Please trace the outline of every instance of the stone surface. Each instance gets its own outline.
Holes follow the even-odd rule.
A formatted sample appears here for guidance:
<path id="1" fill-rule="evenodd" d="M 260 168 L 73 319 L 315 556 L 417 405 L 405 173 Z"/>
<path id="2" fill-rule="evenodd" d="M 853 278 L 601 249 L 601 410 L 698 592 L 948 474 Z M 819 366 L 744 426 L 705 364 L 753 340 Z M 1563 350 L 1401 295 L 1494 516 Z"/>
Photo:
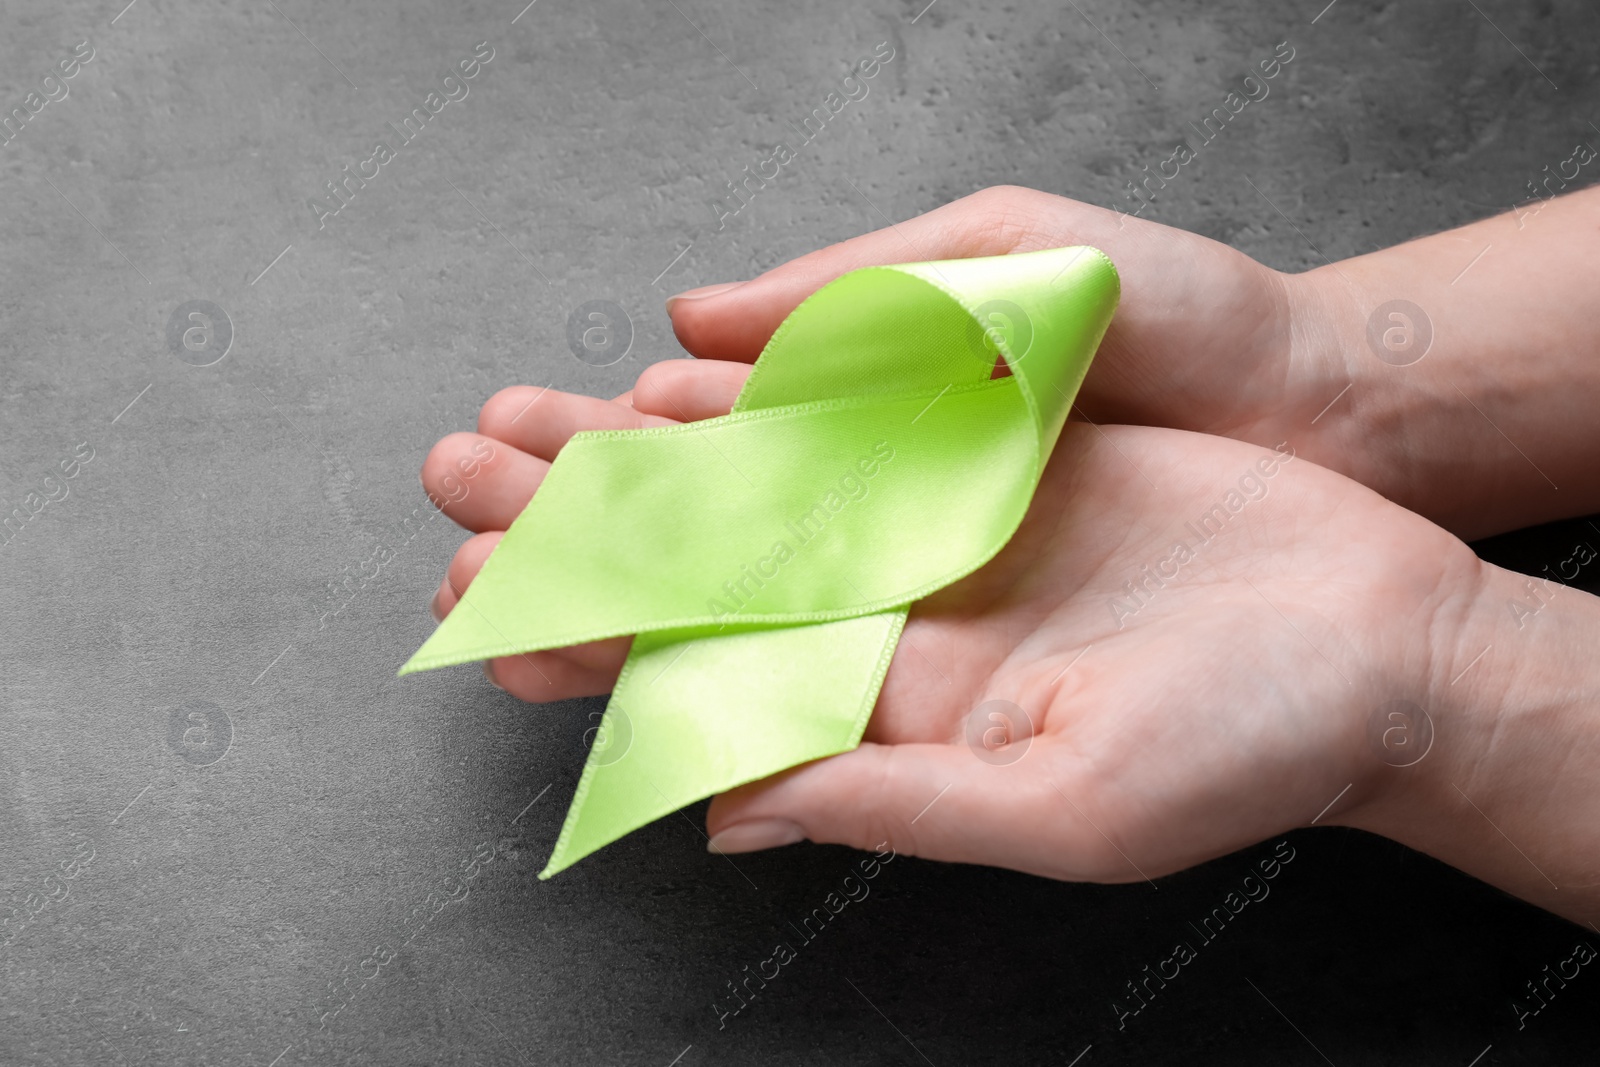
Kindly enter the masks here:
<path id="1" fill-rule="evenodd" d="M 93 457 L 0 553 L 0 914 L 15 918 L 0 954 L 0 1064 L 1020 1063 L 1209 1063 L 1468 1064 L 1572 1062 L 1593 1058 L 1592 994 L 1575 989 L 1518 1032 L 1510 1003 L 1580 932 L 1403 849 L 1351 831 L 1306 831 L 1276 887 L 1120 1032 L 1110 1005 L 1237 884 L 1261 847 L 1150 886 L 1069 886 L 997 871 L 898 860 L 736 1016 L 728 992 L 843 879 L 853 854 L 807 846 L 731 862 L 704 854 L 701 810 L 662 820 L 546 884 L 533 878 L 553 842 L 601 700 L 525 707 L 463 669 L 397 681 L 393 671 L 431 629 L 425 606 L 461 534 L 432 514 L 416 480 L 422 455 L 500 386 L 518 381 L 610 396 L 676 347 L 659 302 L 688 286 L 733 279 L 994 183 L 1026 184 L 1109 206 L 1285 40 L 1296 58 L 1167 189 L 1148 216 L 1222 239 L 1280 268 L 1305 268 L 1505 209 L 1594 130 L 1598 13 L 1582 0 L 1304 3 L 758 3 L 401 2 L 0 3 L 0 109 L 9 114 L 85 39 L 94 55 L 0 150 L 0 493 L 9 509 L 69 457 Z M 895 58 L 759 197 L 719 223 L 718 197 L 883 41 Z M 588 300 L 613 300 L 632 320 L 627 357 L 602 368 L 572 357 L 567 316 Z M 393 131 L 481 41 L 494 54 L 407 145 Z M 307 206 L 382 141 L 396 150 L 333 216 Z M 1535 571 L 1571 538 L 1565 528 L 1496 542 L 1497 558 Z"/>

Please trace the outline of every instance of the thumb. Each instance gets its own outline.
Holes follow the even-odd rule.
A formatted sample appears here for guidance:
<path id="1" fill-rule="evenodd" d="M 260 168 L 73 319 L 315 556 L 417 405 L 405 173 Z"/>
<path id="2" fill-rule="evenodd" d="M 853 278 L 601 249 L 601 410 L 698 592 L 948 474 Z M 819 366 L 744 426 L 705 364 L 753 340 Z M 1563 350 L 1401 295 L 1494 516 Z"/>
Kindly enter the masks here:
<path id="1" fill-rule="evenodd" d="M 941 860 L 1001 866 L 1059 878 L 1094 877 L 1107 845 L 1054 787 L 1044 759 L 997 766 L 978 759 L 964 744 L 864 744 L 856 749 L 738 788 L 713 799 L 707 819 L 711 851 L 727 854 L 754 851 L 809 840 Z"/>
<path id="2" fill-rule="evenodd" d="M 1004 187 L 984 190 L 914 218 L 804 255 L 746 282 L 706 286 L 668 298 L 666 307 L 678 340 L 692 354 L 703 359 L 753 362 L 784 318 L 807 297 L 827 283 L 855 269 L 875 265 L 1008 254 L 1014 251 L 1023 231 L 1017 225 L 1018 201 L 1024 198 L 1059 199 L 1042 193 Z"/>

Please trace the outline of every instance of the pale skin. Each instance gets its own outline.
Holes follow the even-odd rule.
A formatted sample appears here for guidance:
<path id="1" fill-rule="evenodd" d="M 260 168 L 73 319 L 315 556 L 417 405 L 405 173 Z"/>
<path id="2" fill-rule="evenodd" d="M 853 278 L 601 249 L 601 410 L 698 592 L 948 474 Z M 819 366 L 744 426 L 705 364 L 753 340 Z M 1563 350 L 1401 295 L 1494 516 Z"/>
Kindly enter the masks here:
<path id="1" fill-rule="evenodd" d="M 1025 520 L 1009 547 L 976 574 L 914 605 L 861 748 L 716 797 L 707 816 L 714 849 L 733 854 L 808 840 L 1014 868 L 1061 879 L 1123 882 L 1158 877 L 1300 826 L 1342 824 L 1390 836 L 1580 924 L 1600 921 L 1600 599 L 1484 564 L 1460 539 L 1600 510 L 1600 359 L 1588 250 L 1600 217 L 1600 190 L 1300 274 L 1282 274 L 1199 236 L 1030 190 L 999 188 L 801 258 L 747 283 L 694 291 L 668 302 L 676 335 L 695 359 L 658 362 L 613 401 L 512 386 L 485 403 L 476 432 L 449 435 L 427 457 L 422 481 L 451 518 L 477 534 L 456 555 L 433 603 L 436 617 L 448 613 L 573 433 L 709 418 L 726 412 L 771 330 L 806 296 L 837 275 L 868 264 L 1002 254 L 1088 242 L 1107 251 L 1124 276 L 1123 302 Z M 628 649 L 628 638 L 490 662 L 490 680 L 523 700 L 544 701 L 609 692 Z M 1193 522 L 1253 470 L 1261 491 L 1131 613 L 1124 584 L 1164 561 Z M 1371 310 L 1396 298 L 1424 308 L 1435 335 L 1427 357 L 1403 368 L 1378 359 L 1366 340 Z M 969 713 L 996 698 L 1024 708 L 1035 734 L 1017 760 L 997 765 L 976 758 L 965 740 Z M 1374 714 L 1398 699 L 1427 709 L 1435 738 L 1423 760 L 1405 768 L 1372 735 Z M 464 459 L 477 468 L 471 492 L 452 501 L 450 478 Z"/>

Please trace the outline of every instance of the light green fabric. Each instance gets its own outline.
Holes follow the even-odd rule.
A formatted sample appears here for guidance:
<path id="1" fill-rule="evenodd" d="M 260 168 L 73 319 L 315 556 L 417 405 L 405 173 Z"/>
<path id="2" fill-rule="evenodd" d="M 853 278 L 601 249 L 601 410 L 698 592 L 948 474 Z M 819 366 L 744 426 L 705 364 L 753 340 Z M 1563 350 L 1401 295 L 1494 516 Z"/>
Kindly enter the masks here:
<path id="1" fill-rule="evenodd" d="M 866 268 L 829 284 L 791 313 L 768 344 L 729 416 L 670 428 L 577 434 L 562 450 L 532 502 L 513 524 L 461 601 L 400 673 L 637 633 L 543 878 L 641 826 L 707 796 L 858 745 L 912 602 L 980 568 L 1008 541 L 1021 520 L 1120 294 L 1117 273 L 1102 252 L 1081 246 L 1010 256 Z M 993 378 L 997 354 L 1013 373 Z"/>

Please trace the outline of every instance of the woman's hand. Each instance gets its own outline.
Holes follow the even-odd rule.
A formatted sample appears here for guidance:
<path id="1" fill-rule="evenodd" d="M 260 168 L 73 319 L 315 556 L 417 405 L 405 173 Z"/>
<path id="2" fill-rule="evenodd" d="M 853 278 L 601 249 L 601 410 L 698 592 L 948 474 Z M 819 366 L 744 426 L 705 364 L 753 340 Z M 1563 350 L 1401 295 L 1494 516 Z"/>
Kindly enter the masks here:
<path id="1" fill-rule="evenodd" d="M 1482 563 L 1455 537 L 1345 478 L 1295 457 L 1292 439 L 1273 449 L 1181 431 L 1069 424 L 1025 520 L 1007 548 L 981 570 L 914 605 L 862 747 L 717 797 L 708 816 L 717 849 L 732 853 L 808 839 L 1015 868 L 1060 878 L 1118 882 L 1157 877 L 1298 826 L 1344 822 L 1390 832 L 1493 880 L 1559 909 L 1518 880 L 1519 859 L 1458 820 L 1456 782 L 1502 821 L 1504 792 L 1485 775 L 1501 702 L 1494 659 L 1475 664 L 1508 576 Z M 473 492 L 444 509 L 479 535 L 460 550 L 436 599 L 436 613 L 449 612 L 503 530 L 526 505 L 562 444 L 577 430 L 656 425 L 726 412 L 749 369 L 741 364 L 682 361 L 652 366 L 620 403 L 515 386 L 485 405 L 478 434 L 452 434 L 429 455 L 423 481 L 437 498 L 462 460 L 478 459 Z M 490 678 L 520 698 L 542 701 L 609 691 L 627 651 L 627 639 L 494 661 Z M 1445 741 L 1416 768 L 1397 769 L 1388 706 L 1400 700 L 1422 708 Z"/>
<path id="2" fill-rule="evenodd" d="M 1302 458 L 1345 474 L 1462 535 L 1472 537 L 1600 509 L 1600 421 L 1589 416 L 1600 403 L 1600 319 L 1590 313 L 1597 276 L 1589 244 L 1574 237 L 1600 226 L 1600 188 L 1297 275 L 1277 272 L 1224 245 L 1187 232 L 1034 190 L 997 186 L 917 217 L 798 258 L 743 284 L 706 287 L 671 299 L 667 304 L 678 338 L 692 354 L 707 359 L 753 361 L 781 319 L 818 287 L 850 270 L 874 264 L 1007 254 L 1077 244 L 1091 244 L 1109 253 L 1124 279 L 1121 305 L 1083 387 L 1075 414 L 1086 420 L 1188 429 L 1269 446 L 1292 437 Z"/>
<path id="3" fill-rule="evenodd" d="M 1304 335 L 1321 310 L 1295 277 L 1281 274 L 1220 243 L 1187 232 L 1030 189 L 995 186 L 914 218 L 808 254 L 742 284 L 706 287 L 670 298 L 667 305 L 678 339 L 690 353 L 702 359 L 753 362 L 779 323 L 806 297 L 831 280 L 861 267 L 893 263 L 1002 255 L 1080 244 L 1096 246 L 1110 255 L 1122 277 L 1122 301 L 1078 400 L 1078 415 L 1094 422 L 1159 425 L 1227 436 L 1270 445 L 1304 429 L 1348 379 L 1343 359 L 1331 354 L 1312 355 Z"/>

